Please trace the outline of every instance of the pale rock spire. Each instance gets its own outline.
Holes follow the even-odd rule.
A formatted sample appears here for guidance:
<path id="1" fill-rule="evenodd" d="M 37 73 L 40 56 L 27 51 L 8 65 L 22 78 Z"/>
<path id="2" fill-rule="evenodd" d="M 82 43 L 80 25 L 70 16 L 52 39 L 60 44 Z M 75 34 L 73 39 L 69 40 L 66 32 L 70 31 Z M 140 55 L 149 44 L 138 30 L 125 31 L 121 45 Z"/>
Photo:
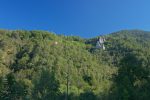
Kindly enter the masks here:
<path id="1" fill-rule="evenodd" d="M 104 46 L 105 38 L 101 37 L 100 37 L 96 44 L 96 48 L 105 50 L 105 44 Z"/>

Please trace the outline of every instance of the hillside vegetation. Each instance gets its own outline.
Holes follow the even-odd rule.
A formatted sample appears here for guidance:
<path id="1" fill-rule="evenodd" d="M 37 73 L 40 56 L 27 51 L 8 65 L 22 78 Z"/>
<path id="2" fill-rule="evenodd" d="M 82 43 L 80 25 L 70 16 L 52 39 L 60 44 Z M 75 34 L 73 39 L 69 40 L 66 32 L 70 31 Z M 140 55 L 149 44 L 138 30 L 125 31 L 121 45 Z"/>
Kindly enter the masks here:
<path id="1" fill-rule="evenodd" d="M 143 31 L 137 30 L 130 30 L 132 31 L 125 30 L 102 36 L 106 39 L 105 43 L 106 50 L 99 49 L 95 48 L 97 41 L 99 37 L 89 39 L 85 39 L 78 37 L 74 36 L 70 36 L 56 35 L 56 34 L 44 31 L 31 31 L 17 30 L 13 31 L 7 30 L 0 30 L 0 100 L 67 100 L 132 100 L 149 100 L 150 96 L 150 41 L 150 32 Z"/>

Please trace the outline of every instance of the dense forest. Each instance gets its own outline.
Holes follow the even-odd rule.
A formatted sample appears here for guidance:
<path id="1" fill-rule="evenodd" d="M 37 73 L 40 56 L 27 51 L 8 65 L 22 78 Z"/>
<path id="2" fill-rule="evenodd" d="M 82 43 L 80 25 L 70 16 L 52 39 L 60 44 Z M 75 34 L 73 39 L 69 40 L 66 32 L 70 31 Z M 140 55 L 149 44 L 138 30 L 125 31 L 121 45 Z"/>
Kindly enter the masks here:
<path id="1" fill-rule="evenodd" d="M 150 98 L 150 32 L 137 30 L 125 30 L 101 36 L 101 37 L 105 38 L 104 44 L 106 49 L 96 48 L 96 44 L 100 36 L 94 38 L 86 39 L 79 37 L 75 36 L 71 36 L 57 35 L 54 33 L 44 31 L 8 30 L 0 30 L 0 100 L 149 100 Z"/>

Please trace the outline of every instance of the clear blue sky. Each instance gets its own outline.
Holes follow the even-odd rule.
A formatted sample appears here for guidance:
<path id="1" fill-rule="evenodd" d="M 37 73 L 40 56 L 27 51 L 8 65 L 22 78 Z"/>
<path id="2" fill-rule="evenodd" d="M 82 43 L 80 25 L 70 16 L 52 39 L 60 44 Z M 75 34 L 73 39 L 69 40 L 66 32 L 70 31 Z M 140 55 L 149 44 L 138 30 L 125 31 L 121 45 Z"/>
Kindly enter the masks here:
<path id="1" fill-rule="evenodd" d="M 102 34 L 109 33 L 120 30 L 125 29 L 140 29 L 149 31 L 150 29 L 150 0 L 0 0 L 0 28 L 3 29 L 17 29 L 38 30 L 46 30 L 61 34 L 62 33 L 66 35 L 71 35 L 69 34 L 85 37 L 91 37 L 96 36 Z"/>

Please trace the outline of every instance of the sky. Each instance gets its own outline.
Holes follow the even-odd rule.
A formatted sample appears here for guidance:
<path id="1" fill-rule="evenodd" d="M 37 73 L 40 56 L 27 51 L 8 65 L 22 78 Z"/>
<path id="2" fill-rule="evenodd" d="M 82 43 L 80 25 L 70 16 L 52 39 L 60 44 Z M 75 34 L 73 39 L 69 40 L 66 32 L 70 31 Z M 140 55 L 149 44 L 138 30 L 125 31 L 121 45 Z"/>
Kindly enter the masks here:
<path id="1" fill-rule="evenodd" d="M 121 30 L 132 29 L 139 29 L 143 30 L 150 31 L 150 0 L 0 0 L 0 29 L 7 29 L 14 30 L 18 29 L 25 30 L 44 30 L 52 32 L 59 34 L 70 35 L 74 35 L 83 37 L 88 38 L 117 31 Z"/>

